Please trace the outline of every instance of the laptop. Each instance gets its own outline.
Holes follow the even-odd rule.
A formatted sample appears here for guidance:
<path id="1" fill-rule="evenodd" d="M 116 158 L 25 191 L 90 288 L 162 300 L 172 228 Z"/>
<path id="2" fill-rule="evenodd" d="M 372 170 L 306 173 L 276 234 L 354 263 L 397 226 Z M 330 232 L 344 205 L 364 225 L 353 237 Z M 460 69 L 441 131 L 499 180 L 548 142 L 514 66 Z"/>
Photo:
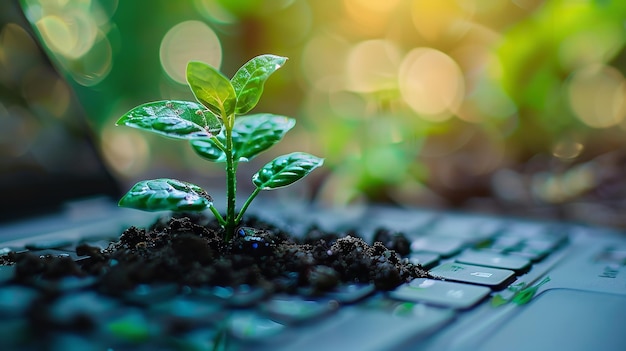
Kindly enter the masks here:
<path id="1" fill-rule="evenodd" d="M 0 240 L 8 242 L 43 231 L 52 231 L 63 228 L 69 223 L 80 225 L 91 225 L 93 221 L 109 217 L 134 216 L 131 211 L 119 210 L 112 199 L 118 198 L 124 190 L 108 170 L 97 148 L 84 111 L 70 85 L 59 72 L 38 40 L 32 27 L 25 17 L 18 1 L 4 1 L 0 6 L 1 43 L 2 53 L 0 83 L 0 190 L 3 199 L 0 203 L 0 219 L 4 224 L 0 233 Z M 25 217 L 38 215 L 37 221 L 30 218 Z M 65 217 L 60 222 L 59 216 Z M 48 93 L 54 89 L 56 93 Z"/>
<path id="2" fill-rule="evenodd" d="M 372 351 L 419 350 L 626 350 L 626 236 L 622 231 L 573 223 L 542 221 L 456 212 L 371 205 L 355 208 L 332 209 L 305 204 L 265 204 L 261 198 L 249 212 L 301 234 L 313 224 L 333 233 L 356 229 L 366 242 L 372 243 L 375 233 L 381 228 L 404 235 L 410 242 L 410 252 L 403 257 L 430 270 L 432 278 L 417 278 L 390 291 L 378 291 L 370 284 L 346 284 L 322 295 L 254 295 L 254 289 L 217 287 L 206 290 L 180 286 L 174 290 L 139 287 L 132 296 L 112 297 L 99 293 L 89 281 L 70 281 L 52 295 L 36 281 L 16 282 L 14 265 L 0 265 L 0 350 L 349 350 Z M 83 109 L 68 84 L 68 107 L 60 117 L 36 99 L 36 85 L 23 86 L 33 74 L 52 75 L 64 81 L 37 40 L 17 1 L 4 1 L 0 13 L 0 42 L 2 46 L 0 81 L 0 138 L 2 159 L 0 179 L 0 264 L 8 254 L 29 252 L 40 257 L 55 256 L 81 260 L 75 247 L 84 242 L 114 242 L 129 225 L 149 226 L 161 215 L 117 208 L 116 201 L 125 190 L 109 172 L 93 142 Z M 91 311 L 96 317 L 87 321 L 80 318 L 82 311 Z M 39 309 L 51 312 L 43 317 L 34 317 Z M 43 330 L 41 324 L 58 326 Z"/>

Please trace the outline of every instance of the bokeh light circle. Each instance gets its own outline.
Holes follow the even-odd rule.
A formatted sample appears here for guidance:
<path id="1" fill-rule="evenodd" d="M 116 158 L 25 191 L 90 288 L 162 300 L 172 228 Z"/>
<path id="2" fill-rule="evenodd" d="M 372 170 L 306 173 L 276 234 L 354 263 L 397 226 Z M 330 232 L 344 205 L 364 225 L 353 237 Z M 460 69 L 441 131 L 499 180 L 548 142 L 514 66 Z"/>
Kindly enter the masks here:
<path id="1" fill-rule="evenodd" d="M 74 64 L 68 67 L 72 76 L 77 83 L 86 86 L 95 86 L 107 77 L 111 70 L 113 65 L 113 50 L 110 41 L 104 33 L 99 32 L 96 40 L 91 47 L 89 51 L 84 54 L 80 59 L 80 64 Z"/>
<path id="2" fill-rule="evenodd" d="M 9 23 L 0 28 L 0 66 L 3 70 L 0 79 L 10 79 L 17 82 L 21 79 L 20 75 L 30 67 L 33 63 L 33 59 L 34 55 L 37 51 L 37 47 L 35 42 L 25 29 L 18 25 L 13 23 Z"/>
<path id="3" fill-rule="evenodd" d="M 413 0 L 411 4 L 411 13 L 414 25 L 417 31 L 426 39 L 432 41 L 437 41 L 443 39 L 456 39 L 467 33 L 471 27 L 471 20 L 475 12 L 476 5 L 474 0 L 456 1 L 458 0 Z"/>
<path id="4" fill-rule="evenodd" d="M 375 39 L 362 42 L 353 47 L 347 58 L 346 69 L 349 89 L 359 92 L 373 92 L 393 89 L 397 84 L 397 69 L 401 56 L 396 46 L 391 41 L 380 39 Z"/>
<path id="5" fill-rule="evenodd" d="M 301 63 L 301 74 L 308 86 L 317 90 L 324 91 L 337 90 L 339 85 L 342 84 L 345 73 L 344 61 L 349 51 L 349 42 L 338 37 L 329 35 L 326 33 L 321 33 L 308 40 L 303 49 Z M 331 55 L 320 55 L 320 53 L 328 53 L 330 52 L 334 53 Z"/>
<path id="6" fill-rule="evenodd" d="M 193 0 L 194 6 L 199 13 L 204 17 L 213 22 L 224 24 L 228 24 L 235 23 L 237 19 L 234 15 L 230 13 L 225 9 L 217 2 L 213 0 Z"/>
<path id="7" fill-rule="evenodd" d="M 111 168 L 116 173 L 125 177 L 131 178 L 146 171 L 150 162 L 151 154 L 148 142 L 142 134 L 119 130 L 109 126 L 103 129 L 101 138 L 102 142 L 101 147 L 104 159 Z"/>
<path id="8" fill-rule="evenodd" d="M 43 17 L 35 23 L 41 33 L 46 43 L 50 45 L 51 49 L 67 58 L 74 59 L 80 58 L 90 50 L 96 40 L 98 33 L 98 29 L 97 25 L 91 16 L 80 8 L 75 9 L 69 9 L 65 14 L 50 14 Z"/>
<path id="9" fill-rule="evenodd" d="M 399 88 L 404 101 L 423 118 L 433 121 L 442 121 L 451 117 L 459 107 L 464 96 L 464 78 L 461 70 L 457 63 L 449 56 L 442 52 L 431 48 L 417 48 L 407 54 L 400 66 L 399 77 Z"/>
<path id="10" fill-rule="evenodd" d="M 626 41 L 626 37 L 623 27 L 616 23 L 608 22 L 567 36 L 563 41 L 558 48 L 559 62 L 565 68 L 571 70 L 593 64 L 600 64 L 608 62 L 623 48 Z"/>
<path id="11" fill-rule="evenodd" d="M 188 62 L 192 60 L 205 62 L 219 69 L 222 61 L 222 50 L 220 41 L 217 35 L 209 26 L 202 22 L 193 20 L 195 21 L 187 21 L 177 24 L 168 31 L 161 42 L 160 51 L 160 59 L 162 67 L 170 78 L 179 83 L 186 84 L 186 66 Z"/>
<path id="12" fill-rule="evenodd" d="M 383 1 L 361 0 L 344 0 L 343 3 L 347 19 L 349 20 L 351 31 L 362 34 L 378 36 L 384 33 L 390 22 L 394 20 L 393 14 L 400 6 L 400 0 L 387 0 Z"/>
<path id="13" fill-rule="evenodd" d="M 577 118 L 587 125 L 593 128 L 605 128 L 614 126 L 620 123 L 626 115 L 626 82 L 623 75 L 616 69 L 612 67 L 604 65 L 591 65 L 575 71 L 567 82 L 567 93 L 569 100 L 570 106 Z"/>

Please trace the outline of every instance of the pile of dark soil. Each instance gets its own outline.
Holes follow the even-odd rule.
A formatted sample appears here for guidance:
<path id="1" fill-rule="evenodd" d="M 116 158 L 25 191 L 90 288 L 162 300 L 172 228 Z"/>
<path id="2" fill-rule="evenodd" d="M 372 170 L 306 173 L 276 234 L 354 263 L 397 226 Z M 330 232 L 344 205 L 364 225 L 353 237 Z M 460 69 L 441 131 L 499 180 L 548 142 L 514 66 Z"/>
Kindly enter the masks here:
<path id="1" fill-rule="evenodd" d="M 377 231 L 374 244 L 370 245 L 353 233 L 329 233 L 312 226 L 302 238 L 296 238 L 276 227 L 252 217 L 246 219 L 237 230 L 234 238 L 226 243 L 222 238 L 222 230 L 216 221 L 196 215 L 161 219 L 148 229 L 130 227 L 122 233 L 118 241 L 112 243 L 105 249 L 81 243 L 76 249 L 79 261 L 66 257 L 41 257 L 29 253 L 4 256 L 5 264 L 15 264 L 16 280 L 26 282 L 35 279 L 54 280 L 65 276 L 96 277 L 96 289 L 107 294 L 121 294 L 143 284 L 175 283 L 179 286 L 227 286 L 234 287 L 245 285 L 263 288 L 269 292 L 321 294 L 343 283 L 373 283 L 378 290 L 390 290 L 414 278 L 430 276 L 426 270 L 401 257 L 409 252 L 408 240 L 402 235 L 382 230 Z"/>

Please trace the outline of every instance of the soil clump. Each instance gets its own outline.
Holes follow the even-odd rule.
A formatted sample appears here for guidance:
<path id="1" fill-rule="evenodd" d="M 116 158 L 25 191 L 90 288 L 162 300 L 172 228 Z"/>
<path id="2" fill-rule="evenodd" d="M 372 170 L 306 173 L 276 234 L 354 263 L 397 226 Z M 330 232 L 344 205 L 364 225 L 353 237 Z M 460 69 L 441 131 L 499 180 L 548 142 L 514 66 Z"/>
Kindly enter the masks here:
<path id="1" fill-rule="evenodd" d="M 408 254 L 408 241 L 402 234 L 390 232 L 382 229 L 377 231 L 374 244 L 370 245 L 352 231 L 348 234 L 328 233 L 313 225 L 301 239 L 294 237 L 277 227 L 251 216 L 245 219 L 237 229 L 234 238 L 227 243 L 222 239 L 222 229 L 215 221 L 201 215 L 187 215 L 178 217 L 162 218 L 147 229 L 132 227 L 125 230 L 117 241 L 102 249 L 87 242 L 76 246 L 77 260 L 67 257 L 39 256 L 34 253 L 11 253 L 3 257 L 1 264 L 15 264 L 16 281 L 53 280 L 69 276 L 96 278 L 95 286 L 100 292 L 111 295 L 120 295 L 140 285 L 176 284 L 180 287 L 195 287 L 212 286 L 235 287 L 244 285 L 263 288 L 269 293 L 295 293 L 321 294 L 345 283 L 371 283 L 379 290 L 391 290 L 403 283 L 419 277 L 429 277 L 429 273 L 419 265 L 412 264 L 403 256 Z"/>

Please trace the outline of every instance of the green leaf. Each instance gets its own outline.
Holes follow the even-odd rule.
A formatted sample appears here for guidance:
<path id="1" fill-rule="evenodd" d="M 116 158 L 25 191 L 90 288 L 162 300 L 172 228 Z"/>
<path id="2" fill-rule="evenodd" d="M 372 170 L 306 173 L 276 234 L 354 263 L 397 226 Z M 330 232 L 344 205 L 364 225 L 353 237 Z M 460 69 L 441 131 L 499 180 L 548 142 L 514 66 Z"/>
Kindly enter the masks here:
<path id="1" fill-rule="evenodd" d="M 314 169 L 322 165 L 324 160 L 315 156 L 301 152 L 295 152 L 290 154 L 279 156 L 265 166 L 254 175 L 252 179 L 257 188 L 264 190 L 269 190 L 287 186 L 306 176 Z"/>
<path id="2" fill-rule="evenodd" d="M 237 114 L 245 114 L 255 107 L 259 100 L 263 92 L 264 84 L 271 74 L 280 68 L 288 58 L 274 55 L 267 54 L 255 57 L 242 66 L 235 74 L 231 80 L 233 86 L 237 97 L 235 112 Z"/>
<path id="3" fill-rule="evenodd" d="M 223 112 L 227 115 L 231 115 L 235 112 L 236 98 L 235 90 L 228 78 L 227 78 L 215 68 L 205 63 L 196 61 L 192 61 L 187 64 L 186 75 L 188 83 L 196 99 L 200 102 L 216 115 L 221 116 Z"/>
<path id="4" fill-rule="evenodd" d="M 134 108 L 122 116 L 116 123 L 118 125 L 122 124 L 132 127 L 149 131 L 174 138 L 185 139 L 189 139 L 205 137 L 210 137 L 220 132 L 222 125 L 215 115 L 208 111 L 201 105 L 195 102 L 181 101 L 157 101 L 140 105 Z"/>
<path id="5" fill-rule="evenodd" d="M 543 279 L 542 281 L 535 285 L 522 290 L 516 293 L 512 299 L 512 302 L 516 304 L 521 305 L 525 304 L 531 301 L 541 286 L 549 282 L 550 280 L 549 276 Z"/>
<path id="6" fill-rule="evenodd" d="M 232 133 L 234 154 L 234 159 L 239 162 L 250 160 L 280 141 L 289 130 L 293 128 L 296 122 L 293 118 L 265 113 L 267 114 L 260 114 L 241 116 L 235 120 Z M 192 147 L 199 155 L 208 160 L 215 162 L 226 162 L 226 155 L 222 150 L 218 148 L 214 141 L 209 139 L 196 139 L 191 141 Z M 226 144 L 224 133 L 220 133 L 217 138 L 222 144 Z"/>
<path id="7" fill-rule="evenodd" d="M 209 139 L 196 139 L 190 141 L 192 147 L 195 152 L 202 157 L 207 160 L 214 162 L 226 162 L 226 153 L 217 146 L 213 140 Z M 217 136 L 217 139 L 224 144 L 224 136 L 222 132 L 221 134 Z"/>
<path id="8" fill-rule="evenodd" d="M 495 294 L 491 300 L 491 303 L 492 307 L 498 307 L 505 304 L 509 303 L 509 300 L 505 299 L 502 295 L 498 294 L 496 296 Z"/>
<path id="9" fill-rule="evenodd" d="M 144 180 L 139 182 L 132 187 L 127 194 L 123 196 L 119 202 L 119 206 L 133 208 L 148 211 L 161 211 L 165 210 L 178 211 L 202 211 L 212 206 L 212 198 L 201 188 L 193 184 L 173 179 L 167 179 Z"/>
<path id="10" fill-rule="evenodd" d="M 513 303 L 518 305 L 522 305 L 526 304 L 531 301 L 536 294 L 540 287 L 550 281 L 550 277 L 547 276 L 540 282 L 533 286 L 527 287 L 525 282 L 521 282 L 510 286 L 507 289 L 507 291 L 515 293 L 513 295 L 507 294 L 508 298 L 503 296 L 500 294 L 494 295 L 491 300 L 492 307 L 498 307 L 509 303 Z"/>

